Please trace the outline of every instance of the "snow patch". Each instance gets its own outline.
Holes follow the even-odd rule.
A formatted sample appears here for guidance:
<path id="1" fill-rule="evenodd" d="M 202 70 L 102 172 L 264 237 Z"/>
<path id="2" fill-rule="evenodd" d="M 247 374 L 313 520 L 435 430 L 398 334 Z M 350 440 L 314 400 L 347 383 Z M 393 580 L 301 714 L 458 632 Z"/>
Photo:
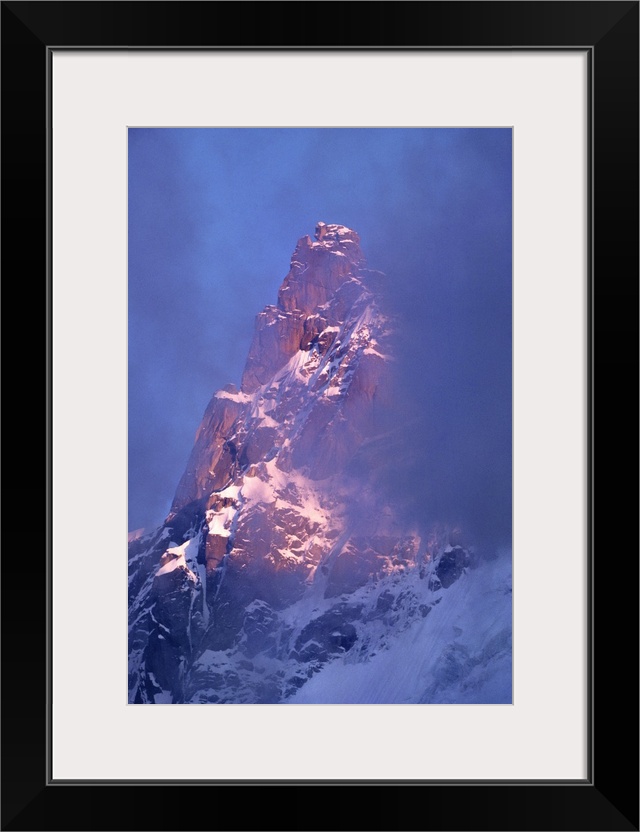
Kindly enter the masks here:
<path id="1" fill-rule="evenodd" d="M 263 481 L 258 476 L 254 477 L 245 477 L 242 487 L 241 492 L 242 497 L 253 502 L 264 503 L 272 503 L 277 499 L 271 483 Z"/>
<path id="2" fill-rule="evenodd" d="M 218 496 L 224 499 L 237 499 L 240 491 L 240 486 L 235 485 L 228 486 L 221 491 L 217 492 L 213 492 Z"/>
<path id="3" fill-rule="evenodd" d="M 238 510 L 232 506 L 224 508 L 217 512 L 207 511 L 207 518 L 209 534 L 224 537 L 228 537 L 232 534 L 230 527 Z"/>
<path id="4" fill-rule="evenodd" d="M 199 534 L 179 546 L 167 549 L 164 555 L 175 555 L 170 560 L 158 569 L 155 573 L 156 577 L 172 572 L 181 567 L 185 570 L 188 576 L 194 583 L 198 580 L 196 574 L 188 567 L 195 564 L 199 540 Z M 188 559 L 189 565 L 187 563 Z"/>
<path id="5" fill-rule="evenodd" d="M 222 399 L 226 399 L 234 401 L 240 403 L 247 403 L 251 401 L 251 396 L 248 395 L 239 391 L 235 393 L 232 393 L 224 390 L 220 390 L 215 393 L 215 398 Z"/>

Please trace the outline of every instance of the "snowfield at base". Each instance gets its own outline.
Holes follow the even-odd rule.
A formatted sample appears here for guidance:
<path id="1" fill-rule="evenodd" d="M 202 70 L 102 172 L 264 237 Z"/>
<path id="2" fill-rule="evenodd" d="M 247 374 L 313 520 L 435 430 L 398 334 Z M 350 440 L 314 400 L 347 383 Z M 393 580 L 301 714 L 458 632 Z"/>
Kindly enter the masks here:
<path id="1" fill-rule="evenodd" d="M 354 663 L 349 654 L 326 665 L 286 702 L 293 704 L 374 704 L 378 703 L 485 704 L 512 704 L 511 632 L 512 618 L 511 593 L 511 552 L 465 573 L 446 593 L 446 602 L 435 606 L 427 617 L 390 640 L 388 648 L 363 663 Z"/>

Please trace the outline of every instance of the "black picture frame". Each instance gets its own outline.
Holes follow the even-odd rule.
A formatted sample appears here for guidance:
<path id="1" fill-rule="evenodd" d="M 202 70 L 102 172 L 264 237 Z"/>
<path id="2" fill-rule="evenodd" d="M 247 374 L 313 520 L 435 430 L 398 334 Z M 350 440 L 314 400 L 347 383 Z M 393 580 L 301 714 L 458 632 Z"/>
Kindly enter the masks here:
<path id="1" fill-rule="evenodd" d="M 33 462 L 11 466 L 10 488 L 6 488 L 5 553 L 18 529 L 32 528 L 31 543 L 18 574 L 14 558 L 2 557 L 2 636 L 2 830 L 36 830 L 321 829 L 540 830 L 638 830 L 638 490 L 626 470 L 638 457 L 638 2 L 349 2 L 340 4 L 340 26 L 317 26 L 317 4 L 266 2 L 2 2 L 3 215 L 2 272 L 11 291 L 9 318 L 22 303 L 31 341 L 44 331 L 46 363 L 20 379 L 26 389 L 18 415 L 23 418 L 31 390 L 33 412 L 42 413 L 42 394 L 46 385 L 47 443 L 36 447 Z M 51 567 L 51 369 L 50 60 L 53 49 L 348 48 L 369 49 L 410 48 L 585 49 L 590 57 L 590 181 L 588 185 L 591 234 L 589 272 L 589 526 L 590 662 L 588 778 L 584 781 L 334 782 L 56 782 L 49 779 L 50 640 L 48 592 Z M 46 527 L 42 515 L 43 496 L 33 486 L 33 473 L 44 468 L 48 469 L 40 484 L 49 513 Z M 28 581 L 32 600 L 27 614 L 15 582 Z M 195 787 L 209 790 L 193 797 Z"/>

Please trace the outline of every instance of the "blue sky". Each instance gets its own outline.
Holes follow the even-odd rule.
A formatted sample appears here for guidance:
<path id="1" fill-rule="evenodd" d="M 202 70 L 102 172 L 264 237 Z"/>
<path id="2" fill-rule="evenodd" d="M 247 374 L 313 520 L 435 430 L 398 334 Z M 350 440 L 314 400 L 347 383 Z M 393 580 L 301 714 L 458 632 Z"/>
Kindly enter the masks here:
<path id="1" fill-rule="evenodd" d="M 386 272 L 393 288 L 391 300 L 402 320 L 404 336 L 397 376 L 422 417 L 417 429 L 415 467 L 398 478 L 407 492 L 407 504 L 435 519 L 457 518 L 488 539 L 501 541 L 510 535 L 511 491 L 511 129 L 137 129 L 129 129 L 129 528 L 152 527 L 164 520 L 208 399 L 227 382 L 239 383 L 252 334 L 255 314 L 274 301 L 298 238 L 313 231 L 316 221 L 345 224 L 358 232 L 370 267 Z"/>

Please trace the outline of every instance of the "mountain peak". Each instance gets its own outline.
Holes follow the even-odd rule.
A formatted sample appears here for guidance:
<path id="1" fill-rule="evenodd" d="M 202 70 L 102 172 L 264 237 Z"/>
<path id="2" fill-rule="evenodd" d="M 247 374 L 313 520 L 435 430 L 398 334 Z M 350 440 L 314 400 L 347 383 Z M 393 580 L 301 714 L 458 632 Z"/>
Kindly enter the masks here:
<path id="1" fill-rule="evenodd" d="M 360 240 L 359 235 L 354 231 L 343 225 L 337 224 L 327 224 L 321 221 L 316 224 L 314 237 L 318 242 L 332 242 L 344 240 L 350 240 L 359 244 Z"/>
<path id="2" fill-rule="evenodd" d="M 510 596 L 503 590 L 511 581 L 501 574 L 488 601 L 483 578 L 475 584 L 490 612 L 478 637 L 478 622 L 465 583 L 478 564 L 456 535 L 429 526 L 427 519 L 406 523 L 402 503 L 413 482 L 396 491 L 387 482 L 413 457 L 416 439 L 398 406 L 394 382 L 396 321 L 387 312 L 377 273 L 365 268 L 357 232 L 343 226 L 318 223 L 314 241 L 307 235 L 299 240 L 276 302 L 259 313 L 240 389 L 230 384 L 215 393 L 206 410 L 170 512 L 162 528 L 130 539 L 130 703 L 410 702 L 505 701 L 510 693 Z M 409 682 L 406 667 L 408 655 L 415 656 L 416 677 Z"/>
<path id="3" fill-rule="evenodd" d="M 315 313 L 317 307 L 327 302 L 330 298 L 345 281 L 362 277 L 366 266 L 366 260 L 360 247 L 360 239 L 358 233 L 342 225 L 317 223 L 314 242 L 308 234 L 299 239 L 291 258 L 290 269 L 283 282 L 278 295 L 278 308 L 285 312 L 300 310 L 308 314 Z"/>

